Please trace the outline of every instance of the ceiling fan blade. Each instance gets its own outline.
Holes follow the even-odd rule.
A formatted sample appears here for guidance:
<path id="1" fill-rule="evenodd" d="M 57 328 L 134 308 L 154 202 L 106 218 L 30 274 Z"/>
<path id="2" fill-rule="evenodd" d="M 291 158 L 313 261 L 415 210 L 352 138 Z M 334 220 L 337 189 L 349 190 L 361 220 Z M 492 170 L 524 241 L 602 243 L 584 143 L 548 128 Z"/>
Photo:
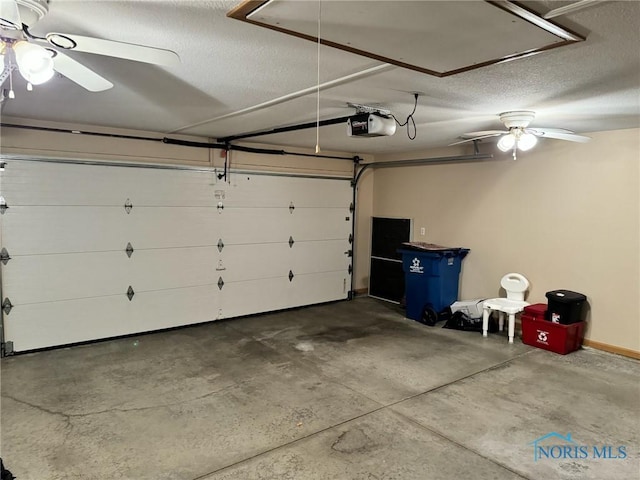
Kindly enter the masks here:
<path id="1" fill-rule="evenodd" d="M 16 0 L 0 0 L 0 27 L 7 29 L 18 30 L 22 30 L 22 23 L 21 18 Z"/>
<path id="2" fill-rule="evenodd" d="M 585 143 L 591 140 L 592 138 L 576 134 L 569 130 L 559 129 L 535 128 L 533 129 L 527 129 L 527 132 L 543 138 L 550 138 L 583 143 Z"/>
<path id="3" fill-rule="evenodd" d="M 97 92 L 107 90 L 113 87 L 112 83 L 90 69 L 61 52 L 56 52 L 54 59 L 54 70 L 91 92 Z"/>
<path id="4" fill-rule="evenodd" d="M 504 134 L 509 132 L 500 132 L 497 131 L 493 132 L 483 132 L 488 134 L 485 135 L 475 136 L 471 138 L 466 138 L 462 140 L 450 144 L 447 146 L 452 146 L 460 144 L 484 139 L 485 138 L 496 137 Z M 462 136 L 467 136 L 470 134 L 465 134 Z M 484 133 L 482 132 L 474 132 L 477 133 Z"/>
<path id="5" fill-rule="evenodd" d="M 133 44 L 77 35 L 72 35 L 53 32 L 46 35 L 47 41 L 56 47 L 63 49 L 72 50 L 126 59 L 141 62 L 166 66 L 178 66 L 180 63 L 180 57 L 173 51 Z"/>
<path id="6" fill-rule="evenodd" d="M 462 135 L 460 136 L 463 137 L 478 137 L 483 136 L 500 135 L 505 134 L 510 132 L 507 130 L 489 130 L 487 131 L 481 131 L 469 132 Z"/>

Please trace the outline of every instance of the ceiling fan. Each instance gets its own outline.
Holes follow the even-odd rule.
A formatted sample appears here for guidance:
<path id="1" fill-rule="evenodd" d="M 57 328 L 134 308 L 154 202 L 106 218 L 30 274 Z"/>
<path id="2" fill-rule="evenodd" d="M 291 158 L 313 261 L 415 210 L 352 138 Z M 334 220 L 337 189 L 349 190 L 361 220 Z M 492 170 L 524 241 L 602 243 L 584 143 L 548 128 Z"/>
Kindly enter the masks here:
<path id="1" fill-rule="evenodd" d="M 535 117 L 535 113 L 531 111 L 510 111 L 499 114 L 500 120 L 508 130 L 494 130 L 470 132 L 460 136 L 463 140 L 450 144 L 450 146 L 468 142 L 473 142 L 487 138 L 496 137 L 500 137 L 497 145 L 500 150 L 504 152 L 512 150 L 514 161 L 516 158 L 516 153 L 518 149 L 524 151 L 530 150 L 536 145 L 538 137 L 549 138 L 584 143 L 589 141 L 590 137 L 579 135 L 570 130 L 562 129 L 537 127 L 531 129 L 529 125 Z"/>
<path id="2" fill-rule="evenodd" d="M 33 35 L 29 30 L 32 25 L 43 17 L 49 11 L 49 0 L 0 0 L 0 85 L 9 77 L 11 82 L 11 72 L 17 69 L 27 82 L 27 89 L 31 90 L 33 85 L 41 84 L 49 80 L 56 71 L 91 92 L 97 92 L 107 90 L 113 87 L 112 83 L 97 73 L 68 56 L 63 52 L 72 50 L 165 66 L 175 66 L 180 64 L 180 57 L 174 52 L 169 50 L 84 36 L 53 32 L 43 37 Z M 8 98 L 14 98 L 12 87 Z"/>

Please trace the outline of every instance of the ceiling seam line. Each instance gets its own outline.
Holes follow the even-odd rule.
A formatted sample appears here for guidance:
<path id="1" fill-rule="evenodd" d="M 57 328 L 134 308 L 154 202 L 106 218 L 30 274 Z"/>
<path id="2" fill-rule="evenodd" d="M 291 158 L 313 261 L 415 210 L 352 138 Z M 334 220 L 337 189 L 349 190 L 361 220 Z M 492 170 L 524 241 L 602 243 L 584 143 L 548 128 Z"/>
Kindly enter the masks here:
<path id="1" fill-rule="evenodd" d="M 354 81 L 361 78 L 381 73 L 393 68 L 397 68 L 396 66 L 388 63 L 383 64 L 325 82 L 317 86 L 310 87 L 252 106 L 216 117 L 185 126 L 167 132 L 164 134 L 172 134 L 186 130 L 191 128 L 256 111 L 280 104 L 292 100 L 317 92 L 319 87 L 320 91 L 330 88 Z"/>

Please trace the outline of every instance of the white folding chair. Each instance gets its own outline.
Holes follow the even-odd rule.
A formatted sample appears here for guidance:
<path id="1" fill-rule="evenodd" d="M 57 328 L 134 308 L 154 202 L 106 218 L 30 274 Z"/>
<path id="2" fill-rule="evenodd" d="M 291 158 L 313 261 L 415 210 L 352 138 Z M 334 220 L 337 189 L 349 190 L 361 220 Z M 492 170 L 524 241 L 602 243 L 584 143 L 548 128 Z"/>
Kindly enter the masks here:
<path id="1" fill-rule="evenodd" d="M 503 332 L 504 326 L 504 315 L 508 314 L 508 333 L 509 343 L 513 343 L 515 324 L 515 315 L 523 310 L 529 303 L 524 300 L 525 293 L 528 289 L 530 285 L 528 281 L 523 275 L 516 273 L 509 273 L 502 277 L 500 284 L 506 292 L 506 298 L 495 298 L 485 300 L 483 304 L 483 336 L 487 337 L 489 317 L 492 311 L 498 311 L 499 319 L 499 330 Z"/>

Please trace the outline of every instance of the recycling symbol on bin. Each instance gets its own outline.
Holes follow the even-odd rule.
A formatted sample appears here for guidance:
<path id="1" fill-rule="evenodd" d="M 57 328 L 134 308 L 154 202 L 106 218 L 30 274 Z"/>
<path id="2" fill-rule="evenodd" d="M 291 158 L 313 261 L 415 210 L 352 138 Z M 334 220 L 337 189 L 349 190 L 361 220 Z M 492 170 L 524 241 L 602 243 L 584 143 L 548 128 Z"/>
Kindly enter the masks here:
<path id="1" fill-rule="evenodd" d="M 417 273 L 422 274 L 424 269 L 424 267 L 420 265 L 420 260 L 416 257 L 412 260 L 412 264 L 411 264 L 409 269 L 411 273 Z"/>
<path id="2" fill-rule="evenodd" d="M 538 333 L 537 338 L 539 342 L 544 343 L 546 344 L 548 340 L 548 332 L 539 330 Z"/>

